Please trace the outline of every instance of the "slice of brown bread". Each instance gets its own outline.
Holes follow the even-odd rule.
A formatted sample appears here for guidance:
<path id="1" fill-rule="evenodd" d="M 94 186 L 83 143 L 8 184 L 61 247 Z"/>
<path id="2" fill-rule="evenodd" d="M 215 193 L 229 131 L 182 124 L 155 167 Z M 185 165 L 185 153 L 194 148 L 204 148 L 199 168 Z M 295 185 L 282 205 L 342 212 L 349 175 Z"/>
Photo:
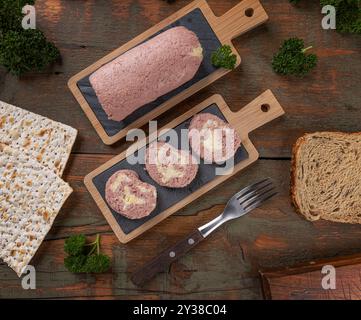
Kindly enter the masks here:
<path id="1" fill-rule="evenodd" d="M 361 133 L 321 132 L 315 132 L 317 133 L 307 134 L 298 139 L 294 146 L 293 151 L 291 174 L 291 195 L 293 203 L 299 213 L 303 215 L 306 219 L 313 221 L 321 219 L 337 222 L 350 223 L 361 223 Z"/>

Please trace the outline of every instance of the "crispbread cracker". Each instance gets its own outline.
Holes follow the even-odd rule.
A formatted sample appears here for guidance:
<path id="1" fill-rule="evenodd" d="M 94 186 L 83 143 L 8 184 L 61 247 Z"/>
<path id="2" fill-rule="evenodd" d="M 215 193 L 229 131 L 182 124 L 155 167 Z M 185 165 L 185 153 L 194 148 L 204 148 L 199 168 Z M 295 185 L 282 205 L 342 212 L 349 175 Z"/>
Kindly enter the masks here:
<path id="1" fill-rule="evenodd" d="M 71 127 L 25 110 L 0 101 L 0 143 L 4 143 L 13 148 L 24 152 L 40 163 L 45 167 L 50 169 L 58 175 L 61 176 L 64 170 L 77 134 L 77 130 Z"/>
<path id="2" fill-rule="evenodd" d="M 63 204 L 72 191 L 71 187 L 52 171 L 44 167 L 36 160 L 20 151 L 0 143 L 0 257 L 20 276 L 36 252 L 52 225 Z"/>

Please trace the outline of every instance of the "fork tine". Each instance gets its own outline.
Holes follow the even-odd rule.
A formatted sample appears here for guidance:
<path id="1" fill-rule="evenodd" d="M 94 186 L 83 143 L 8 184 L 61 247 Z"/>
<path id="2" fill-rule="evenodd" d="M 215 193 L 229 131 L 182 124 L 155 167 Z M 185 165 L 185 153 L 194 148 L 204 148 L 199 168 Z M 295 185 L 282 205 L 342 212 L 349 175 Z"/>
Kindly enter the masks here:
<path id="1" fill-rule="evenodd" d="M 270 191 L 275 189 L 275 188 L 272 183 L 266 186 L 259 189 L 253 192 L 251 196 L 247 196 L 246 199 L 240 200 L 240 202 L 239 203 L 243 206 L 241 207 L 245 207 L 251 204 L 261 196 L 266 193 Z"/>
<path id="2" fill-rule="evenodd" d="M 244 195 L 239 198 L 238 197 L 239 203 L 243 203 L 247 200 L 254 198 L 254 196 L 258 194 L 268 187 L 273 185 L 272 181 L 271 180 L 267 180 L 263 183 L 258 185 L 256 189 L 250 191 Z"/>
<path id="3" fill-rule="evenodd" d="M 265 178 L 267 179 L 264 179 L 251 185 L 246 187 L 241 190 L 236 194 L 231 198 L 233 199 L 237 199 L 242 196 L 251 191 L 258 186 L 265 182 L 270 180 L 270 178 Z"/>
<path id="4" fill-rule="evenodd" d="M 245 211 L 248 212 L 258 207 L 268 200 L 274 196 L 278 194 L 278 192 L 273 189 L 266 193 L 265 193 L 261 196 L 260 196 L 251 203 L 249 204 L 245 207 L 244 208 Z"/>

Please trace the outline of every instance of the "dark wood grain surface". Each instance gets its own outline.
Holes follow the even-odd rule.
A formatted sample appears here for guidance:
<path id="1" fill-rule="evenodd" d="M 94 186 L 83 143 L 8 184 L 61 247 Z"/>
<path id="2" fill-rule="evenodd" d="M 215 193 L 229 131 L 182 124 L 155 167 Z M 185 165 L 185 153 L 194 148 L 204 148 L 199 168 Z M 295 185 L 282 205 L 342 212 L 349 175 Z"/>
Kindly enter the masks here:
<path id="1" fill-rule="evenodd" d="M 295 213 L 289 201 L 289 172 L 291 148 L 297 137 L 306 132 L 322 130 L 360 131 L 361 93 L 361 41 L 359 36 L 339 34 L 321 29 L 321 10 L 317 1 L 305 1 L 294 7 L 285 0 L 262 0 L 271 19 L 267 24 L 238 38 L 234 42 L 243 59 L 241 67 L 174 108 L 158 119 L 160 127 L 215 93 L 221 93 L 232 110 L 238 110 L 268 88 L 272 90 L 286 111 L 284 117 L 254 132 L 251 137 L 262 158 L 252 167 L 232 178 L 127 245 L 120 244 L 84 187 L 83 176 L 126 148 L 129 144 L 121 141 L 111 148 L 103 144 L 67 88 L 67 81 L 74 74 L 190 2 L 190 0 L 179 0 L 172 4 L 159 0 L 90 0 L 86 1 L 52 0 L 36 0 L 38 26 L 59 46 L 63 62 L 39 74 L 29 74 L 18 79 L 0 68 L 0 99 L 73 126 L 79 130 L 79 136 L 64 177 L 75 190 L 56 220 L 55 225 L 32 262 L 37 271 L 37 290 L 23 290 L 17 275 L 4 264 L 0 262 L 0 297 L 43 298 L 83 298 L 162 299 L 166 298 L 197 299 L 262 299 L 262 293 L 258 270 L 290 266 L 300 262 L 361 252 L 361 226 L 321 222 L 307 222 Z M 193 251 L 171 266 L 168 272 L 162 274 L 140 290 L 129 281 L 131 273 L 166 248 L 221 212 L 229 198 L 242 187 L 265 176 L 273 177 L 280 188 L 280 195 L 249 215 L 227 225 L 204 241 Z M 76 275 L 68 273 L 63 266 L 63 242 L 68 235 L 81 232 L 91 237 L 101 232 L 103 250 L 112 257 L 112 271 L 101 275 Z M 313 45 L 320 59 L 317 69 L 303 79 L 277 76 L 271 69 L 270 60 L 284 38 L 298 36 L 304 38 L 306 43 Z M 209 4 L 217 15 L 221 15 L 236 4 L 238 0 L 221 1 L 209 0 Z"/>
<path id="2" fill-rule="evenodd" d="M 361 268 L 361 257 L 359 254 L 345 257 L 339 257 L 332 259 L 322 259 L 318 261 L 313 261 L 289 268 L 275 270 L 268 272 L 261 272 L 263 290 L 265 298 L 276 300 L 361 300 L 360 280 Z M 332 281 L 332 289 L 323 288 L 331 285 L 330 277 L 334 277 Z"/>

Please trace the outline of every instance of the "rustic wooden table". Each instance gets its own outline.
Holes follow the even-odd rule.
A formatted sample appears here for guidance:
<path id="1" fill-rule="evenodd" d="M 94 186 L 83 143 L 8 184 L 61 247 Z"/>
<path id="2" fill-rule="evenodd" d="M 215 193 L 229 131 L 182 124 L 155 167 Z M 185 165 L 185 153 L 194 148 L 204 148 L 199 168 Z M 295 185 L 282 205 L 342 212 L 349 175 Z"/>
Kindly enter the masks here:
<path id="1" fill-rule="evenodd" d="M 214 93 L 221 93 L 231 108 L 237 110 L 267 89 L 271 89 L 285 109 L 286 115 L 252 134 L 251 138 L 260 152 L 261 158 L 254 166 L 237 175 L 127 245 L 120 244 L 84 187 L 83 176 L 126 148 L 128 144 L 122 141 L 111 148 L 103 144 L 67 88 L 67 81 L 74 74 L 190 2 L 190 0 L 179 0 L 172 4 L 159 0 L 98 0 L 78 1 L 56 0 L 36 0 L 38 26 L 59 46 L 62 56 L 62 63 L 41 74 L 29 74 L 18 80 L 0 68 L 0 99 L 70 125 L 80 131 L 65 177 L 75 191 L 57 218 L 54 226 L 31 263 L 37 269 L 37 290 L 23 290 L 16 274 L 1 262 L 0 267 L 0 297 L 13 298 L 41 298 L 200 299 L 262 299 L 258 270 L 288 266 L 303 261 L 361 252 L 361 227 L 325 222 L 308 223 L 294 212 L 289 199 L 289 176 L 291 148 L 296 139 L 305 132 L 320 130 L 360 131 L 361 93 L 361 42 L 359 36 L 341 35 L 333 31 L 326 31 L 321 28 L 321 10 L 318 1 L 302 1 L 296 8 L 285 0 L 262 0 L 263 5 L 271 17 L 268 23 L 240 37 L 234 42 L 243 59 L 241 67 L 179 105 L 158 119 L 162 126 Z M 162 274 L 141 290 L 130 282 L 130 274 L 142 264 L 198 226 L 219 214 L 230 197 L 243 186 L 266 176 L 273 178 L 280 187 L 280 195 L 249 215 L 225 226 L 191 253 L 173 265 L 167 273 Z M 84 233 L 90 237 L 101 233 L 103 250 L 112 257 L 112 271 L 101 275 L 75 275 L 67 272 L 63 265 L 63 239 L 75 233 Z M 320 59 L 317 69 L 304 79 L 281 77 L 272 72 L 270 64 L 273 54 L 284 39 L 292 36 L 305 38 L 306 44 L 313 44 Z M 208 0 L 216 15 L 220 15 L 236 4 L 239 0 Z"/>

